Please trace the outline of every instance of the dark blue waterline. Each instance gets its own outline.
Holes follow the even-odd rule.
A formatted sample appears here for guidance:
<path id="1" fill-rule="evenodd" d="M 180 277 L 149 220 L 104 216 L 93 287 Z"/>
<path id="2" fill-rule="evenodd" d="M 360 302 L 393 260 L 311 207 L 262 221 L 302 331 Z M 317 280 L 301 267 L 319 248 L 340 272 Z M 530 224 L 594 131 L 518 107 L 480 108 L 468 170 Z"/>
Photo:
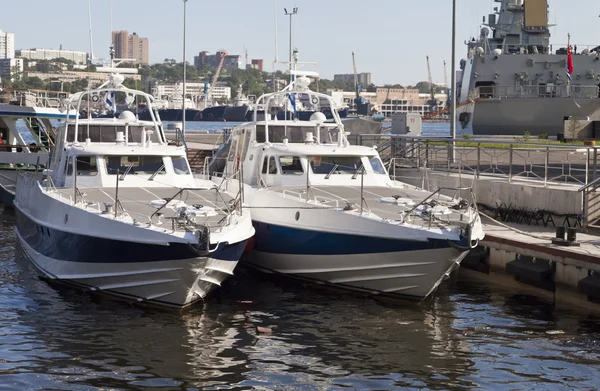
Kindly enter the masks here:
<path id="1" fill-rule="evenodd" d="M 200 255 L 192 249 L 187 243 L 169 243 L 169 245 L 161 245 L 138 243 L 102 238 L 86 235 L 67 232 L 45 226 L 35 222 L 17 209 L 16 217 L 17 221 L 17 230 L 25 242 L 37 252 L 52 259 L 71 262 L 110 263 L 153 262 L 196 258 Z M 210 258 L 226 261 L 238 261 L 245 247 L 247 240 L 233 244 L 225 243 L 220 243 L 218 249 L 210 254 Z"/>
<path id="2" fill-rule="evenodd" d="M 262 252 L 280 254 L 319 255 L 340 255 L 395 252 L 448 248 L 450 244 L 447 240 L 439 239 L 429 239 L 425 241 L 420 241 L 404 239 L 389 239 L 338 233 L 323 232 L 256 222 L 252 222 L 256 230 L 253 249 Z"/>

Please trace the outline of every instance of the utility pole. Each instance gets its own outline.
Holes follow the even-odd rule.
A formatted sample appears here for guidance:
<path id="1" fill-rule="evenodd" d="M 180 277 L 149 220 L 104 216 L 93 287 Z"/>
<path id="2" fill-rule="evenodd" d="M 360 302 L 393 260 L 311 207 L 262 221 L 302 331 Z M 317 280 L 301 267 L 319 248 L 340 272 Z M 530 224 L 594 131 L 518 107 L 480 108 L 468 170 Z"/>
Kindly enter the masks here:
<path id="1" fill-rule="evenodd" d="M 450 117 L 451 125 L 451 138 L 454 139 L 456 138 L 456 96 L 457 98 L 456 89 L 456 0 L 453 0 L 452 5 L 452 47 L 451 70 L 451 119 Z M 451 143 L 451 154 L 450 158 L 453 163 L 455 160 L 455 144 L 453 140 Z"/>
<path id="2" fill-rule="evenodd" d="M 183 89 L 182 112 L 182 127 L 181 131 L 183 136 L 185 134 L 186 116 L 186 4 L 188 0 L 183 0 L 183 6 L 184 4 L 183 11 Z"/>

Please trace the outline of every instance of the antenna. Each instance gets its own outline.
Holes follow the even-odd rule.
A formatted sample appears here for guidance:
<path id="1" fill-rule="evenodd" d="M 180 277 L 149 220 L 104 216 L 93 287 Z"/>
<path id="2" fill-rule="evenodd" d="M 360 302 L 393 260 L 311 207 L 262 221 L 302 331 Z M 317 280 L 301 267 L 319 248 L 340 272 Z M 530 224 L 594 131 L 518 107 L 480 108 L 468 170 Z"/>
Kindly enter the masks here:
<path id="1" fill-rule="evenodd" d="M 91 8 L 91 0 L 88 0 L 88 11 L 89 25 L 89 29 L 90 55 L 90 64 L 94 58 L 93 52 L 93 48 L 92 27 Z"/>
<path id="2" fill-rule="evenodd" d="M 274 0 L 274 5 L 275 13 L 274 11 L 275 19 L 275 58 L 274 62 L 275 64 L 278 63 L 279 59 L 278 58 L 278 44 L 277 17 L 277 0 Z"/>

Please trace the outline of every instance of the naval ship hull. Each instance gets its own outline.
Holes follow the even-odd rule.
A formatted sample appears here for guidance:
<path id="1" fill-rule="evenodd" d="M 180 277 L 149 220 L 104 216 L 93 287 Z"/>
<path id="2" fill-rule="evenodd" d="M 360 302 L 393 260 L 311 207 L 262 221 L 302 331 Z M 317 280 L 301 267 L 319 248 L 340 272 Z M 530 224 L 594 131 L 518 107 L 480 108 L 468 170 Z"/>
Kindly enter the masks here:
<path id="1" fill-rule="evenodd" d="M 550 136 L 555 136 L 561 133 L 565 133 L 565 123 L 571 115 L 580 120 L 587 119 L 591 121 L 600 120 L 600 99 L 579 99 L 575 100 L 571 98 L 529 98 L 527 99 L 481 99 L 474 103 L 471 115 L 474 135 L 523 135 L 526 131 L 533 135 L 546 134 Z"/>

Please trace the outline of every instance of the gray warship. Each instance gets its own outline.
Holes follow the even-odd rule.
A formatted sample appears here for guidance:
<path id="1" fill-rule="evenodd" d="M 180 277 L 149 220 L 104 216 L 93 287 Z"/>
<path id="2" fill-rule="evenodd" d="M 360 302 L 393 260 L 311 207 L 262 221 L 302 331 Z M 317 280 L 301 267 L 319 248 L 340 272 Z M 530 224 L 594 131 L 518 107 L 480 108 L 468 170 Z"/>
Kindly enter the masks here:
<path id="1" fill-rule="evenodd" d="M 471 124 L 474 135 L 523 135 L 526 131 L 533 135 L 545 134 L 559 137 L 567 132 L 575 132 L 571 124 L 576 123 L 577 134 L 566 138 L 592 138 L 600 135 L 600 46 L 578 47 L 572 41 L 571 50 L 574 67 L 570 83 L 567 71 L 568 51 L 566 43 L 555 48 L 550 44 L 549 15 L 547 0 L 494 0 L 499 4 L 484 22 L 478 39 L 474 38 L 467 42 L 468 56 L 459 63 L 462 74 L 457 85 L 458 120 L 464 129 Z"/>

